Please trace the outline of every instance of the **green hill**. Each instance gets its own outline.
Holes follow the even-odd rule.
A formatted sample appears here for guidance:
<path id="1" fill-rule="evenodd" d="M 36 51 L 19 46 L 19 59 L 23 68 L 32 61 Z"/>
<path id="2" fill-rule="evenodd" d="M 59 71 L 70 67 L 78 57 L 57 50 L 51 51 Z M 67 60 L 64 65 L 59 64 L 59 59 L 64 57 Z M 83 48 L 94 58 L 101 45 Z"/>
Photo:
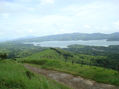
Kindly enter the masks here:
<path id="1" fill-rule="evenodd" d="M 62 60 L 66 61 L 67 58 L 69 61 L 70 57 L 73 57 L 73 54 L 70 52 L 57 48 L 50 48 L 48 49 L 47 49 L 38 53 L 32 55 L 22 59 L 19 60 L 21 61 L 22 60 L 26 61 L 24 60 L 31 61 L 37 61 L 45 59 L 49 59 L 50 61 L 50 59 L 54 60 L 52 59 L 57 60 Z"/>
<path id="2" fill-rule="evenodd" d="M 61 60 L 65 62 L 77 63 L 78 64 L 91 65 L 95 66 L 108 67 L 108 65 L 105 65 L 107 61 L 107 58 L 104 56 L 94 56 L 82 54 L 75 54 L 71 52 L 63 50 L 64 49 L 56 48 L 48 48 L 50 49 L 45 49 L 45 50 L 32 55 L 24 58 L 19 59 L 19 61 L 23 61 L 26 62 L 24 61 L 31 63 L 29 62 L 33 63 L 38 64 L 40 60 Z"/>
<path id="3" fill-rule="evenodd" d="M 79 55 L 73 54 L 69 52 L 65 51 L 61 49 L 57 49 L 51 48 L 46 50 L 45 50 L 36 54 L 34 54 L 28 57 L 19 59 L 18 60 L 22 62 L 34 64 L 37 64 L 37 68 L 38 67 L 49 69 L 60 71 L 73 74 L 74 75 L 78 76 L 82 76 L 82 77 L 94 80 L 98 82 L 107 83 L 115 85 L 118 85 L 119 87 L 119 73 L 117 71 L 113 70 L 100 67 L 85 65 L 73 63 L 72 62 L 71 60 L 77 60 L 79 59 L 80 61 L 84 59 L 84 62 L 90 63 L 90 61 L 93 57 L 94 58 L 96 57 L 92 56 L 80 54 Z M 100 59 L 101 61 L 101 56 Z M 76 58 L 78 59 L 75 59 Z"/>

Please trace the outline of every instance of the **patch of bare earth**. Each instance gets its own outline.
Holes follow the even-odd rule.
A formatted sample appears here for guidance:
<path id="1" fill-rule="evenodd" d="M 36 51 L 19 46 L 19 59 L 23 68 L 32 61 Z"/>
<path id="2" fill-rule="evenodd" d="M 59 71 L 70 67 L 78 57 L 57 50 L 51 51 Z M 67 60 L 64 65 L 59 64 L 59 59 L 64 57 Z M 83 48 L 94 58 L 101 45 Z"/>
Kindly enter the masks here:
<path id="1" fill-rule="evenodd" d="M 43 69 L 31 66 L 32 65 L 26 64 L 24 66 L 31 71 L 36 73 L 41 74 L 47 77 L 48 78 L 50 78 L 56 81 L 64 84 L 74 89 L 119 89 L 119 87 L 114 86 L 112 85 L 106 84 L 98 83 L 94 81 L 82 78 L 83 77 L 77 76 L 77 77 L 70 74 L 65 73 L 51 70 Z"/>

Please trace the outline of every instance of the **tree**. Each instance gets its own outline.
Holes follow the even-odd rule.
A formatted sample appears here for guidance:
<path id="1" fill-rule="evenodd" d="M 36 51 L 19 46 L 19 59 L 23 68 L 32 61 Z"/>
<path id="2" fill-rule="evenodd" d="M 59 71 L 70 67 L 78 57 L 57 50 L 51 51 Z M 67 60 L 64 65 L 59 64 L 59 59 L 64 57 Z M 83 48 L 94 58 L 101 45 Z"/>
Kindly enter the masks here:
<path id="1" fill-rule="evenodd" d="M 119 73 L 119 64 L 117 68 L 117 69 Z"/>
<path id="2" fill-rule="evenodd" d="M 1 55 L 0 53 L 0 58 L 3 59 L 7 59 L 7 57 L 8 57 L 6 53 L 2 53 Z"/>

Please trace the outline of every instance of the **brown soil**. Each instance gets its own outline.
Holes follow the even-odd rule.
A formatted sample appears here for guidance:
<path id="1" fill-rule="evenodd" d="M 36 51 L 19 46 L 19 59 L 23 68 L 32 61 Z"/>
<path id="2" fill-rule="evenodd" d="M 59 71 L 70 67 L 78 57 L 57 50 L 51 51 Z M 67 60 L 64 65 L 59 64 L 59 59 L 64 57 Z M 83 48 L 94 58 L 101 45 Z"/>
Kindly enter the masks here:
<path id="1" fill-rule="evenodd" d="M 25 64 L 24 66 L 31 71 L 38 74 L 41 74 L 47 77 L 48 78 L 50 78 L 56 81 L 64 84 L 74 89 L 119 89 L 119 87 L 114 86 L 112 85 L 106 84 L 98 83 L 94 81 L 82 78 L 83 77 L 77 76 L 77 77 L 70 74 L 65 73 L 52 70 L 43 69 L 32 66 L 28 64 Z"/>

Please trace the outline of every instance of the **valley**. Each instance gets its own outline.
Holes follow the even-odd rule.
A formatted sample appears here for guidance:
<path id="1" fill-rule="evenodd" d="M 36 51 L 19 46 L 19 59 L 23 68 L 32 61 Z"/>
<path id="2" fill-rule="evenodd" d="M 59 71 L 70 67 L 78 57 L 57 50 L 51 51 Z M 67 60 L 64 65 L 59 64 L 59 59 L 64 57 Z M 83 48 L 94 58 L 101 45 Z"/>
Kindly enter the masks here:
<path id="1" fill-rule="evenodd" d="M 35 46 L 31 44 L 24 44 L 17 42 L 8 42 L 4 43 L 0 43 L 0 64 L 5 66 L 1 66 L 1 70 L 5 68 L 4 72 L 1 72 L 0 79 L 0 89 L 10 89 L 8 88 L 17 89 L 15 88 L 22 89 L 51 89 L 88 89 L 90 86 L 90 89 L 118 89 L 119 83 L 119 54 L 119 47 L 118 45 L 102 46 L 98 46 L 78 45 L 70 45 L 66 48 L 48 47 Z M 64 77 L 62 79 L 62 75 L 71 76 L 69 77 Z M 32 86 L 28 86 L 28 85 L 33 82 Z M 15 85 L 11 83 L 16 82 Z M 40 83 L 43 85 L 36 85 Z M 22 67 L 16 67 L 18 66 L 16 65 L 20 66 Z M 42 78 L 40 77 L 45 76 Z M 18 72 L 21 71 L 21 73 Z M 70 84 L 71 86 L 68 85 Z"/>
<path id="2" fill-rule="evenodd" d="M 0 0 L 0 89 L 119 89 L 119 0 Z"/>

